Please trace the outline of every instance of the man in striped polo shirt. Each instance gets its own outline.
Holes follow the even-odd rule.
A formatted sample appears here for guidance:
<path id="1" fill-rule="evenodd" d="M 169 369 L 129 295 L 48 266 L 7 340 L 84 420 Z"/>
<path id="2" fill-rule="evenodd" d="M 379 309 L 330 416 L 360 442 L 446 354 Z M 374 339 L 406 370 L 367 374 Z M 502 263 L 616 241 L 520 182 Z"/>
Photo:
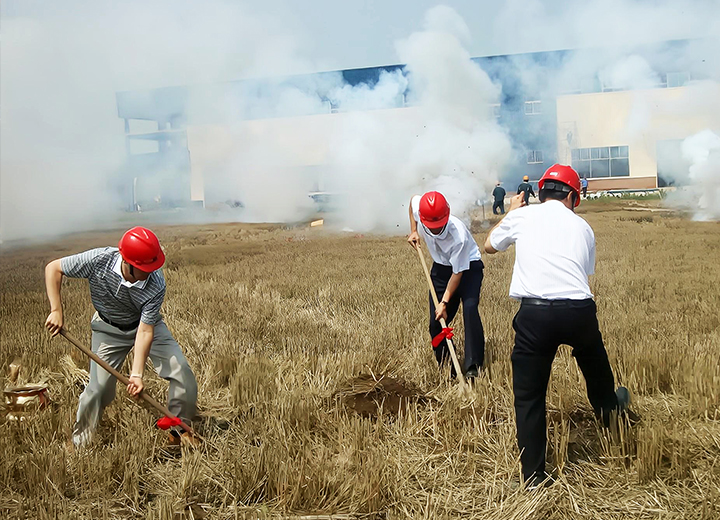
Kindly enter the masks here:
<path id="1" fill-rule="evenodd" d="M 45 267 L 46 290 L 52 308 L 45 325 L 53 335 L 58 334 L 64 323 L 60 290 L 63 276 L 89 279 L 91 299 L 96 312 L 91 322 L 93 352 L 119 371 L 130 350 L 135 347 L 128 391 L 132 396 L 139 396 L 144 387 L 143 377 L 146 360 L 150 358 L 158 375 L 169 381 L 168 409 L 186 422 L 196 418 L 197 382 L 182 351 L 165 324 L 160 313 L 166 290 L 165 280 L 161 270 L 165 257 L 155 233 L 145 228 L 135 227 L 124 234 L 119 243 L 119 248 L 108 247 L 94 249 L 52 261 Z M 84 446 L 90 441 L 104 410 L 114 400 L 116 379 L 91 360 L 89 383 L 80 397 L 76 421 L 73 431 L 73 443 L 77 446 Z"/>

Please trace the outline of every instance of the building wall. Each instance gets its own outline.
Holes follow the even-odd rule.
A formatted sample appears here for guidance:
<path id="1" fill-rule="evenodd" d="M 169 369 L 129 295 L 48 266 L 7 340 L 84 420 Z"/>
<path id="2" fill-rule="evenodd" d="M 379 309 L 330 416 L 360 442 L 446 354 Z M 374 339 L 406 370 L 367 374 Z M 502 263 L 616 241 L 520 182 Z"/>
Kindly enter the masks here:
<path id="1" fill-rule="evenodd" d="M 556 112 L 554 99 L 536 99 L 541 102 L 540 114 L 527 114 L 525 108 L 525 97 L 509 99 L 507 105 L 503 105 L 499 124 L 506 129 L 513 144 L 513 156 L 510 160 L 504 177 L 513 182 L 519 182 L 524 175 L 528 175 L 531 181 L 539 180 L 547 168 L 556 162 L 557 143 L 556 120 Z M 528 163 L 528 154 L 532 151 L 542 153 L 542 162 Z"/>
<path id="2" fill-rule="evenodd" d="M 664 140 L 684 139 L 706 128 L 717 128 L 720 124 L 717 118 L 697 96 L 705 97 L 710 93 L 720 98 L 720 84 L 657 89 L 597 93 L 561 96 L 557 97 L 557 132 L 558 160 L 571 165 L 571 149 L 583 148 L 629 146 L 629 177 L 617 177 L 589 179 L 589 189 L 653 188 L 657 186 L 657 165 L 656 142 Z"/>
<path id="3" fill-rule="evenodd" d="M 327 166 L 332 160 L 332 149 L 334 138 L 346 130 L 349 123 L 357 127 L 359 118 L 368 118 L 364 112 L 342 112 L 338 113 L 286 118 L 273 118 L 245 121 L 230 125 L 206 125 L 188 126 L 187 135 L 191 169 L 191 200 L 205 200 L 209 195 L 211 180 L 231 176 L 242 177 L 242 172 L 252 172 L 272 180 L 274 172 L 286 171 L 292 169 L 300 173 L 312 175 L 319 170 L 313 167 Z M 422 128 L 421 112 L 413 107 L 395 109 L 373 110 L 372 119 L 365 124 L 382 125 L 387 122 L 403 123 L 415 132 L 414 127 Z"/>
<path id="4" fill-rule="evenodd" d="M 656 188 L 658 169 L 656 147 L 657 141 L 683 139 L 706 128 L 718 128 L 720 121 L 693 98 L 699 97 L 693 87 L 676 88 L 596 93 L 560 96 L 555 103 L 543 101 L 543 111 L 541 116 L 526 116 L 520 103 L 503 109 L 500 124 L 506 126 L 520 151 L 516 162 L 511 161 L 507 174 L 517 181 L 525 174 L 536 180 L 554 161 L 570 164 L 572 148 L 629 146 L 629 176 L 589 179 L 589 190 Z M 223 175 L 241 177 L 243 172 L 264 173 L 271 179 L 273 170 L 297 169 L 299 174 L 312 175 L 332 161 L 334 137 L 343 133 L 349 124 L 358 125 L 357 118 L 367 117 L 361 112 L 342 112 L 299 117 L 258 119 L 231 124 L 193 125 L 187 127 L 187 142 L 191 166 L 191 191 L 193 200 L 205 200 L 211 180 Z M 410 125 L 422 125 L 421 112 L 413 107 L 373 111 L 372 120 L 377 124 L 401 121 Z M 543 164 L 526 164 L 524 148 L 543 150 Z M 713 92 L 720 98 L 720 86 L 715 85 Z"/>
<path id="5" fill-rule="evenodd" d="M 657 188 L 656 177 L 634 177 L 603 178 L 593 179 L 588 179 L 588 191 L 594 191 L 621 190 L 640 190 Z"/>

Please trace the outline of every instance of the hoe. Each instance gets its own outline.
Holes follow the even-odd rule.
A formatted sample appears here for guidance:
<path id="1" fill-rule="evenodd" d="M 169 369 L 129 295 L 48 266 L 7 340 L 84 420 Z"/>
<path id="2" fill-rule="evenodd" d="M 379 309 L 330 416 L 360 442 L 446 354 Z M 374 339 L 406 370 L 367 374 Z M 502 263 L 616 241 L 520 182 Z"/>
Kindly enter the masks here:
<path id="1" fill-rule="evenodd" d="M 437 307 L 439 303 L 437 295 L 433 285 L 432 281 L 422 249 L 418 246 L 414 247 L 417 250 L 426 278 L 434 304 Z M 454 346 L 449 336 L 446 339 L 453 364 L 462 388 L 466 390 L 468 388 L 457 357 Z M 445 320 L 441 318 L 440 323 L 443 329 L 447 329 L 447 324 Z"/>
<path id="2" fill-rule="evenodd" d="M 190 436 L 191 444 L 202 439 L 191 427 L 175 415 L 166 407 L 158 402 L 144 391 L 142 391 L 139 396 L 152 407 L 164 415 L 167 421 L 157 424 L 164 428 L 163 424 L 168 427 L 176 425 L 181 427 Z M 96 363 L 116 378 L 126 386 L 129 384 L 129 379 L 115 369 L 80 342 L 66 330 L 62 328 L 59 333 L 66 339 Z"/>

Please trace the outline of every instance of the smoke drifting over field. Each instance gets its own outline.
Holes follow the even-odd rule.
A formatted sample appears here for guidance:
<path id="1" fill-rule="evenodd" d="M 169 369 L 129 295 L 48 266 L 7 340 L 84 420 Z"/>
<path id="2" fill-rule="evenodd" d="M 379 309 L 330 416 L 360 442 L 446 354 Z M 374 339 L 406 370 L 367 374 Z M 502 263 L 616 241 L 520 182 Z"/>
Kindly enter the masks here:
<path id="1" fill-rule="evenodd" d="M 125 159 L 124 124 L 117 116 L 115 92 L 167 86 L 228 81 L 247 76 L 265 77 L 319 70 L 322 65 L 303 58 L 305 43 L 280 15 L 261 14 L 237 2 L 217 0 L 190 3 L 165 0 L 116 2 L 71 0 L 66 2 L 9 0 L 2 3 L 2 45 L 0 49 L 2 117 L 1 127 L 0 234 L 3 240 L 30 238 L 109 225 L 121 226 L 135 218 L 120 212 L 130 206 L 129 188 L 133 175 L 120 176 Z"/>
<path id="2" fill-rule="evenodd" d="M 709 129 L 688 138 L 683 142 L 682 151 L 684 158 L 690 162 L 689 175 L 691 183 L 691 189 L 695 191 L 694 196 L 698 198 L 699 203 L 694 217 L 699 220 L 713 220 L 720 219 L 720 137 Z"/>
<path id="3" fill-rule="evenodd" d="M 325 146 L 322 186 L 310 175 L 299 175 L 289 148 L 306 147 L 311 131 L 293 143 L 258 134 L 247 140 L 214 144 L 201 153 L 223 154 L 204 180 L 207 203 L 237 197 L 247 207 L 230 218 L 293 221 L 313 211 L 307 192 L 317 187 L 342 194 L 342 225 L 365 230 L 404 230 L 409 195 L 429 189 L 444 190 L 458 214 L 471 207 L 476 199 L 485 197 L 497 178 L 503 178 L 508 160 L 527 151 L 511 138 L 542 139 L 543 130 L 528 127 L 526 136 L 509 136 L 492 116 L 488 105 L 500 102 L 500 85 L 469 59 L 479 49 L 491 48 L 494 54 L 540 50 L 613 46 L 610 50 L 587 51 L 580 57 L 540 65 L 520 56 L 503 65 L 519 78 L 518 95 L 551 96 L 595 78 L 622 88 L 647 88 L 659 82 L 659 70 L 685 70 L 707 80 L 690 87 L 693 110 L 712 112 L 717 125 L 706 130 L 720 133 L 716 82 L 720 71 L 717 42 L 700 40 L 681 49 L 640 56 L 630 49 L 636 45 L 675 38 L 704 37 L 720 34 L 720 6 L 712 0 L 643 2 L 627 0 L 576 4 L 532 1 L 507 1 L 501 8 L 487 1 L 488 12 L 497 12 L 491 30 L 473 33 L 457 11 L 442 5 L 427 11 L 421 28 L 396 41 L 393 61 L 406 64 L 405 70 L 383 74 L 374 85 L 348 86 L 340 74 L 328 74 L 294 86 L 266 81 L 267 89 L 237 99 L 214 95 L 212 87 L 188 100 L 188 122 L 202 122 L 210 113 L 221 114 L 226 123 L 258 116 L 295 116 L 328 112 L 328 100 L 348 112 Z M 214 84 L 244 78 L 275 78 L 327 69 L 322 51 L 308 51 L 312 38 L 283 15 L 268 15 L 238 3 L 219 0 L 189 4 L 161 0 L 153 2 L 53 2 L 9 0 L 3 3 L 1 172 L 0 233 L 3 239 L 26 238 L 130 221 L 133 217 L 120 217 L 120 210 L 129 206 L 128 188 L 133 174 L 123 170 L 125 159 L 122 122 L 117 116 L 114 92 L 175 85 Z M 682 166 L 668 173 L 694 183 L 720 182 L 712 151 L 693 172 Z M 643 136 L 651 119 L 651 108 L 638 96 L 625 132 Z M 391 118 L 383 108 L 397 107 L 405 93 L 413 116 Z M 717 214 L 718 198 L 705 200 L 707 218 Z M 227 124 L 230 137 L 242 135 L 236 123 Z"/>
<path id="4" fill-rule="evenodd" d="M 370 112 L 353 114 L 353 120 L 336 139 L 331 161 L 338 174 L 335 183 L 337 191 L 350 194 L 342 216 L 345 224 L 353 228 L 392 230 L 398 227 L 405 231 L 408 218 L 407 204 L 410 195 L 436 189 L 446 194 L 455 213 L 461 215 L 471 208 L 475 201 L 488 195 L 510 154 L 511 144 L 506 134 L 498 125 L 489 108 L 490 104 L 499 102 L 500 89 L 477 64 L 473 63 L 467 50 L 462 46 L 461 39 L 467 38 L 468 30 L 463 20 L 450 8 L 441 6 L 426 12 L 424 29 L 395 44 L 399 60 L 404 63 L 409 89 L 409 102 L 417 107 L 410 118 L 389 118 Z"/>
<path id="5" fill-rule="evenodd" d="M 310 121 L 304 126 L 285 120 L 284 126 L 296 125 L 290 139 L 300 144 L 301 150 L 292 150 L 294 144 L 277 135 L 278 128 L 270 126 L 265 140 L 241 123 L 219 131 L 212 129 L 213 138 L 202 140 L 203 154 L 211 164 L 203 172 L 206 202 L 221 201 L 233 192 L 245 204 L 244 219 L 288 222 L 306 217 L 315 210 L 306 194 L 315 187 L 334 194 L 334 219 L 342 227 L 366 231 L 396 232 L 407 227 L 407 204 L 411 195 L 435 188 L 446 193 L 456 214 L 464 215 L 479 198 L 487 197 L 510 154 L 511 142 L 492 114 L 489 104 L 499 102 L 500 86 L 493 83 L 460 42 L 468 39 L 469 30 L 460 16 L 449 7 L 439 6 L 426 12 L 423 29 L 396 43 L 396 60 L 405 64 L 404 71 L 382 72 L 375 84 L 348 85 L 339 73 L 279 85 L 277 89 L 264 89 L 252 98 L 234 98 L 227 103 L 232 113 L 245 114 L 264 106 L 263 116 L 277 117 L 328 112 L 330 103 L 344 112 L 317 132 Z M 319 177 L 304 176 L 298 167 L 309 153 L 304 148 L 325 150 Z M 201 115 L 216 111 L 218 107 L 196 97 L 192 100 L 193 110 Z M 404 111 L 387 111 L 407 103 L 415 108 Z M 327 129 L 334 124 L 331 136 Z"/>

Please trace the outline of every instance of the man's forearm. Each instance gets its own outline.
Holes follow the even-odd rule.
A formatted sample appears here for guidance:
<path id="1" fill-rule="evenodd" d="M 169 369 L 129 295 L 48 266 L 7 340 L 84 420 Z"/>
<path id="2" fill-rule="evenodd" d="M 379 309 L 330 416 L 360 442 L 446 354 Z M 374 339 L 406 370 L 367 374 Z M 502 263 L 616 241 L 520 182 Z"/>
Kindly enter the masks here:
<path id="1" fill-rule="evenodd" d="M 414 218 L 412 207 L 412 198 L 411 201 L 409 205 L 409 213 L 410 229 L 411 233 L 416 232 L 417 230 L 417 224 Z"/>
<path id="2" fill-rule="evenodd" d="M 488 234 L 483 246 L 484 252 L 488 254 L 494 254 L 498 252 L 493 246 L 492 248 L 491 239 L 491 235 L 494 230 L 499 226 L 502 220 L 510 211 L 510 210 L 493 226 Z"/>
<path id="3" fill-rule="evenodd" d="M 144 372 L 145 363 L 148 358 L 154 335 L 154 327 L 141 323 L 141 324 L 136 335 L 134 347 L 134 356 L 131 374 L 142 376 Z"/>
<path id="4" fill-rule="evenodd" d="M 463 276 L 462 272 L 458 273 L 454 273 L 451 277 L 441 300 L 442 301 L 449 302 L 452 297 L 457 289 Z"/>
<path id="5" fill-rule="evenodd" d="M 50 305 L 52 311 L 62 311 L 61 290 L 62 280 L 63 274 L 60 265 L 60 260 L 54 260 L 47 265 L 45 269 L 45 276 L 46 290 Z"/>
<path id="6" fill-rule="evenodd" d="M 511 212 L 525 205 L 525 203 L 523 199 L 524 195 L 520 195 L 519 192 L 517 196 L 512 197 L 510 202 L 510 206 L 506 214 L 502 216 L 500 220 L 493 226 L 488 234 L 483 247 L 485 253 L 492 254 L 499 252 L 492 245 L 491 240 L 491 236 L 493 232 Z"/>

